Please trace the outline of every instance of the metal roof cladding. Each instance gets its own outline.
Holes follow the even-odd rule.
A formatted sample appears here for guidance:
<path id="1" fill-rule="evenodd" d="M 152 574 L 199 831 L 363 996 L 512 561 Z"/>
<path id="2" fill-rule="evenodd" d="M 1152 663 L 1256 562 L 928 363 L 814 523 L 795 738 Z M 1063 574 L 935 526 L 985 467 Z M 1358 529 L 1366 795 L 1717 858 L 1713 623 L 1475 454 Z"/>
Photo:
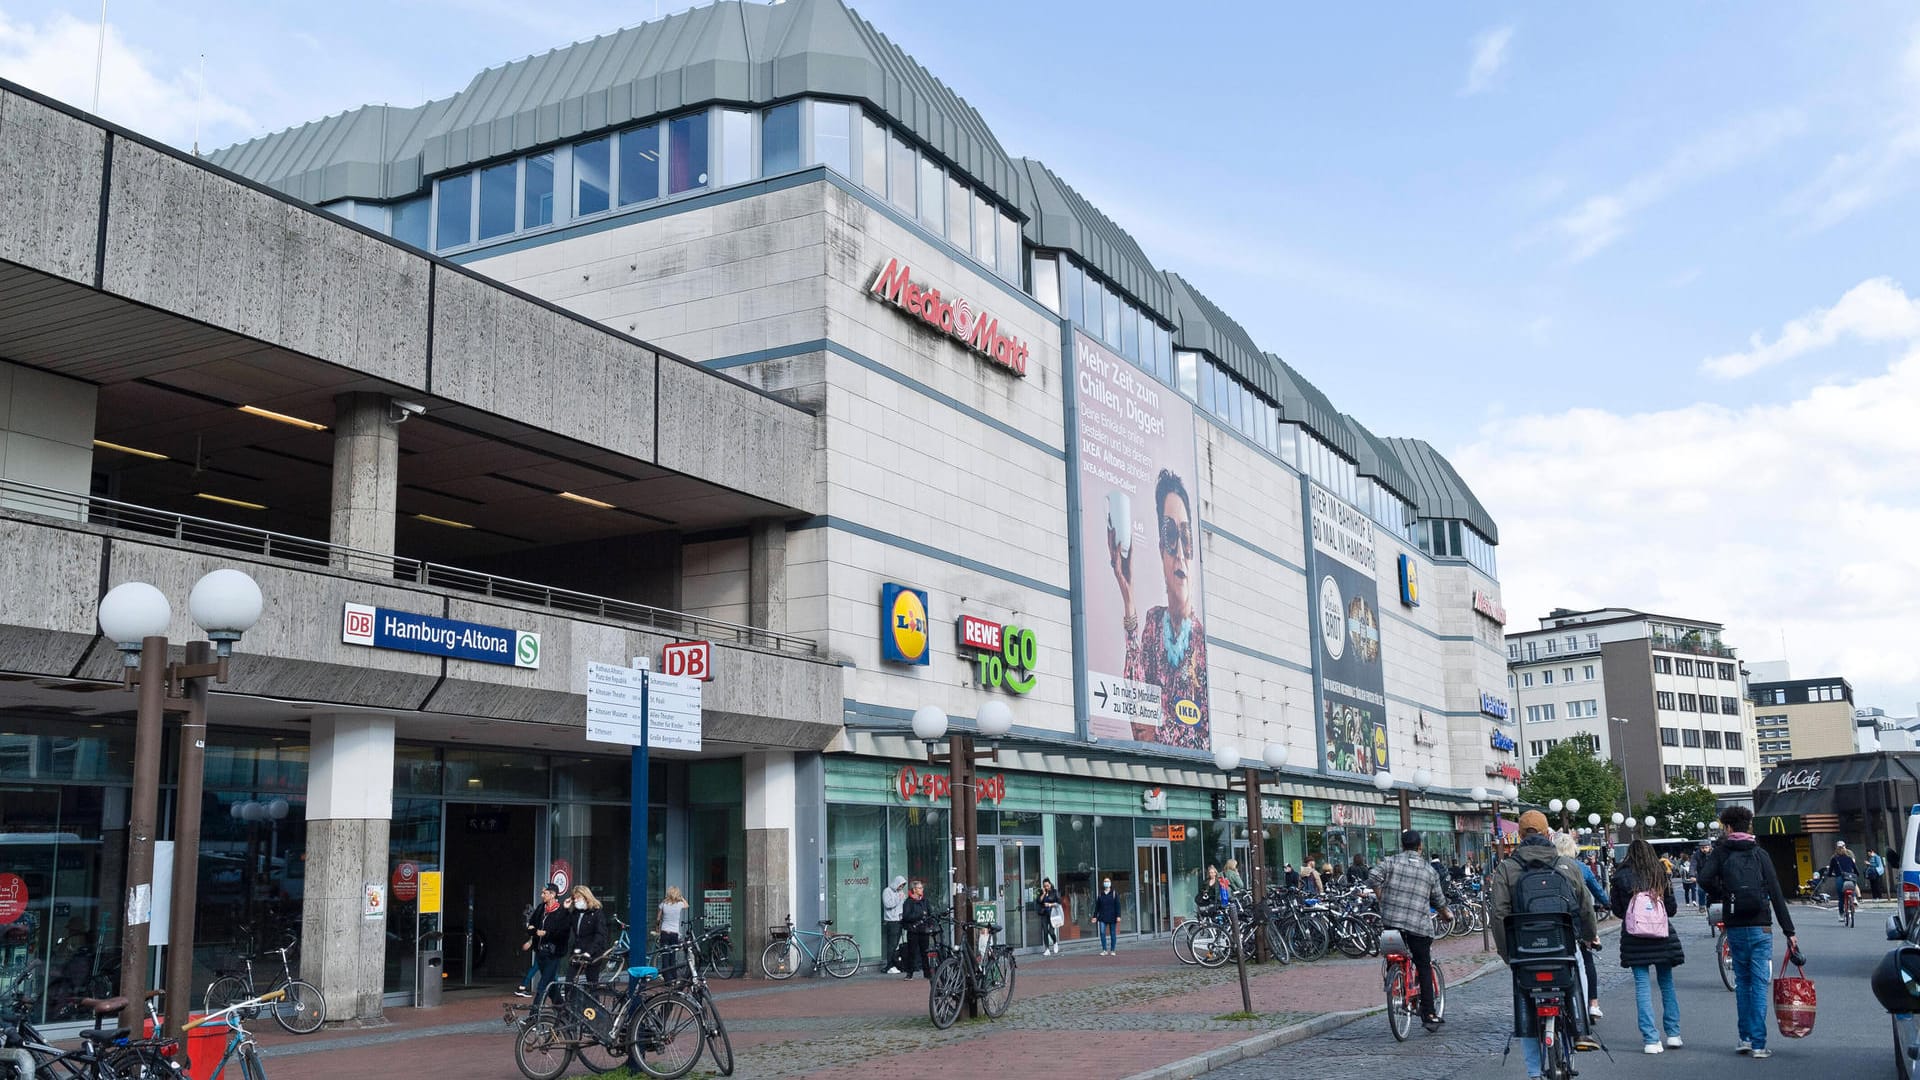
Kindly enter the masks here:
<path id="1" fill-rule="evenodd" d="M 1356 435 L 1359 454 L 1357 465 L 1359 474 L 1371 478 L 1407 502 L 1417 503 L 1420 489 L 1412 477 L 1387 445 L 1350 414 L 1345 414 L 1344 418 Z"/>
<path id="2" fill-rule="evenodd" d="M 1359 463 L 1361 459 L 1360 441 L 1344 416 L 1323 392 L 1277 355 L 1270 352 L 1264 355 L 1275 370 L 1281 385 L 1282 416 L 1286 419 L 1300 424 L 1316 434 L 1350 460 Z"/>
<path id="3" fill-rule="evenodd" d="M 1171 288 L 1132 236 L 1107 217 L 1039 160 L 1020 158 L 1014 164 L 1025 171 L 1027 200 L 1023 208 L 1028 218 L 1024 235 L 1037 247 L 1068 250 L 1170 326 L 1176 320 Z"/>
<path id="4" fill-rule="evenodd" d="M 1246 330 L 1178 274 L 1170 271 L 1164 274 L 1173 298 L 1176 317 L 1173 337 L 1176 347 L 1203 351 L 1211 355 L 1246 382 L 1263 392 L 1273 401 L 1283 402 L 1281 388 L 1272 367 Z"/>
<path id="5" fill-rule="evenodd" d="M 1420 490 L 1415 502 L 1419 517 L 1464 520 L 1490 542 L 1497 545 L 1499 541 L 1497 527 L 1489 514 L 1448 460 L 1424 440 L 1394 437 L 1383 440 L 1414 479 Z"/>
<path id="6" fill-rule="evenodd" d="M 709 103 L 765 105 L 807 94 L 863 101 L 899 124 L 1015 211 L 1024 207 L 1024 170 L 1018 169 L 974 108 L 839 0 L 792 0 L 776 5 L 721 1 L 483 71 L 453 97 L 410 109 L 371 105 L 211 153 L 212 162 L 315 204 L 344 198 L 394 199 L 421 191 L 426 177 Z"/>

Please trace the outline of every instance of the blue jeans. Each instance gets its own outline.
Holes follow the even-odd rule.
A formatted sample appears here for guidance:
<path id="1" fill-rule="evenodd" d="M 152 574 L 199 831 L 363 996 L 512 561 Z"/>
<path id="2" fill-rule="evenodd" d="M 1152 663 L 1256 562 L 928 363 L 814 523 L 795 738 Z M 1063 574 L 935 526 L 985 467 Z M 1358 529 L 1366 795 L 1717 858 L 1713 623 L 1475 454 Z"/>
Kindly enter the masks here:
<path id="1" fill-rule="evenodd" d="M 1754 927 L 1728 927 L 1727 936 L 1735 981 L 1739 1039 L 1749 1043 L 1755 1050 L 1765 1048 L 1767 1033 L 1767 1015 L 1771 978 L 1772 928 L 1768 926 Z"/>
<path id="2" fill-rule="evenodd" d="M 1672 966 L 1637 966 L 1631 969 L 1634 975 L 1638 1024 L 1644 1044 L 1651 1045 L 1661 1041 L 1661 1034 L 1654 1024 L 1652 993 L 1653 983 L 1657 980 L 1662 999 L 1663 1030 L 1666 1037 L 1680 1036 L 1680 1008 L 1674 985 Z"/>
<path id="3" fill-rule="evenodd" d="M 1117 951 L 1117 923 L 1102 921 L 1098 923 L 1101 949 L 1108 951 Z"/>
<path id="4" fill-rule="evenodd" d="M 1527 1074 L 1531 1078 L 1537 1078 L 1543 1076 L 1543 1060 L 1540 1040 L 1533 1038 L 1522 1038 L 1518 1040 L 1521 1048 Z"/>

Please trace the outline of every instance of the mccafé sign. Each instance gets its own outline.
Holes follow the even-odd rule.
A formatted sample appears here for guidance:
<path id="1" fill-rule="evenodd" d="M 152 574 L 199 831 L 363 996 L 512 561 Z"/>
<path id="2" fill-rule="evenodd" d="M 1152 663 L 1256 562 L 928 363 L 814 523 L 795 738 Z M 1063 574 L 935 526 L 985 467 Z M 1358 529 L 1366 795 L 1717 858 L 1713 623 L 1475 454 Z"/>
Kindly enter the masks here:
<path id="1" fill-rule="evenodd" d="M 870 291 L 876 298 L 897 308 L 942 333 L 955 338 L 986 359 L 1021 377 L 1026 376 L 1029 347 L 1025 341 L 1002 333 L 999 321 L 988 311 L 975 311 L 967 297 L 944 297 L 939 287 L 927 288 L 913 281 L 910 267 L 893 257 L 879 274 Z"/>

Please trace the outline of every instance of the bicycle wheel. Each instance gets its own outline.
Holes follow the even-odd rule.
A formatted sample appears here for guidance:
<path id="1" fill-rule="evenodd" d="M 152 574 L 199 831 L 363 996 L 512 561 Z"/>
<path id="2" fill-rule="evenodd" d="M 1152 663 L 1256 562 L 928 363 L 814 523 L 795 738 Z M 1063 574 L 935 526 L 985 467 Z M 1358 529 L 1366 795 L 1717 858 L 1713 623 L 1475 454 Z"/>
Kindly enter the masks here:
<path id="1" fill-rule="evenodd" d="M 1294 954 L 1303 960 L 1311 962 L 1324 958 L 1331 944 L 1325 925 L 1316 919 L 1296 919 L 1289 928 L 1289 943 Z"/>
<path id="2" fill-rule="evenodd" d="M 1736 984 L 1728 939 L 1723 929 L 1716 933 L 1715 941 L 1718 969 L 1721 980 L 1728 991 L 1733 992 Z"/>
<path id="3" fill-rule="evenodd" d="M 242 1080 L 267 1080 L 266 1070 L 259 1057 L 257 1045 L 249 1038 L 241 1043 L 237 1051 Z"/>
<path id="4" fill-rule="evenodd" d="M 1190 965 L 1197 963 L 1193 951 L 1193 939 L 1201 924 L 1196 921 L 1189 920 L 1176 929 L 1172 936 L 1172 946 L 1175 957 L 1183 964 Z"/>
<path id="5" fill-rule="evenodd" d="M 770 979 L 781 980 L 790 978 L 797 972 L 802 951 L 791 938 L 770 941 L 762 954 L 761 961 L 764 974 Z"/>
<path id="6" fill-rule="evenodd" d="M 1446 990 L 1445 980 L 1442 966 L 1438 961 L 1434 961 L 1431 966 L 1434 994 L 1434 1000 L 1431 1006 L 1432 1012 L 1438 1017 L 1444 1020 L 1445 1012 Z"/>
<path id="7" fill-rule="evenodd" d="M 605 1043 L 595 1038 L 588 1032 L 581 1032 L 581 1043 L 575 1049 L 575 1055 L 588 1070 L 595 1073 L 605 1073 L 629 1064 L 628 1048 L 617 1027 L 610 1033 Z M 591 1022 L 618 1017 L 622 1003 L 620 995 L 610 987 L 590 990 L 593 1001 L 585 1006 L 582 1017 Z"/>
<path id="8" fill-rule="evenodd" d="M 711 997 L 702 994 L 704 1039 L 707 1050 L 720 1074 L 724 1076 L 731 1076 L 734 1071 L 734 1057 L 729 1036 L 723 1020 Z"/>
<path id="9" fill-rule="evenodd" d="M 555 1021 L 545 1017 L 535 1017 L 522 1028 L 515 1042 L 514 1053 L 516 1065 L 527 1080 L 553 1080 L 565 1072 L 573 1057 L 573 1048 Z"/>
<path id="10" fill-rule="evenodd" d="M 945 1030 L 955 1023 L 962 1010 L 966 993 L 966 979 L 961 960 L 956 956 L 941 961 L 935 969 L 929 985 L 929 1016 L 936 1029 Z"/>
<path id="11" fill-rule="evenodd" d="M 717 938 L 709 943 L 707 955 L 707 973 L 711 976 L 723 979 L 730 979 L 737 975 L 730 940 Z"/>
<path id="12" fill-rule="evenodd" d="M 824 944 L 818 963 L 832 977 L 844 979 L 856 974 L 860 963 L 860 953 L 856 942 L 850 936 L 837 936 L 828 939 Z"/>
<path id="13" fill-rule="evenodd" d="M 1386 981 L 1386 1013 L 1390 1029 L 1396 1041 L 1405 1041 L 1411 1029 L 1412 1011 L 1409 990 L 1404 969 L 1396 965 Z"/>
<path id="14" fill-rule="evenodd" d="M 989 952 L 982 964 L 979 1000 L 981 1011 L 990 1019 L 997 1019 L 1004 1015 L 1010 1006 L 1014 991 L 1016 966 L 1010 950 L 1004 953 L 1001 946 Z"/>
<path id="15" fill-rule="evenodd" d="M 679 993 L 666 993 L 643 1001 L 633 1023 L 628 1056 L 644 1073 L 659 1080 L 675 1080 L 692 1069 L 702 1053 L 704 1036 L 696 1005 Z"/>
<path id="16" fill-rule="evenodd" d="M 1264 925 L 1268 952 L 1278 963 L 1287 964 L 1294 958 L 1286 937 L 1277 921 L 1268 920 Z"/>
<path id="17" fill-rule="evenodd" d="M 1344 917 L 1335 924 L 1334 943 L 1345 956 L 1356 959 L 1367 956 L 1370 951 L 1364 939 L 1364 929 L 1358 920 L 1350 917 Z"/>
<path id="18" fill-rule="evenodd" d="M 170 1058 L 164 1055 L 155 1044 L 134 1044 L 111 1050 L 104 1055 L 103 1061 L 111 1075 L 119 1080 L 172 1080 L 183 1075 L 179 1066 Z M 13 1077 L 14 1072 L 0 1070 L 0 1076 Z"/>
<path id="19" fill-rule="evenodd" d="M 286 998 L 273 1006 L 273 1019 L 286 1031 L 296 1034 L 307 1034 L 318 1030 L 325 1021 L 326 1002 L 319 988 L 303 980 L 295 979 L 286 984 Z"/>
<path id="20" fill-rule="evenodd" d="M 216 1012 L 248 999 L 251 995 L 249 987 L 245 981 L 235 976 L 228 975 L 217 978 L 208 985 L 203 998 L 203 1006 L 207 1012 Z"/>
<path id="21" fill-rule="evenodd" d="M 1193 950 L 1197 963 L 1204 967 L 1215 968 L 1222 966 L 1231 956 L 1232 943 L 1230 939 L 1230 935 L 1224 927 L 1208 924 L 1195 934 L 1193 942 Z"/>

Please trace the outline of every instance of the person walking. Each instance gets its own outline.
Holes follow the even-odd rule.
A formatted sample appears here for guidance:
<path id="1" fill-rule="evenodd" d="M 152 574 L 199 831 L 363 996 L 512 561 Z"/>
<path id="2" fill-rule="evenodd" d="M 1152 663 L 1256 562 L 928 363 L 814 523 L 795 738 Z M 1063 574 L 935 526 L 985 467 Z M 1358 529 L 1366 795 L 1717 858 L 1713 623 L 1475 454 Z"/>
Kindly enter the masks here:
<path id="1" fill-rule="evenodd" d="M 663 899 L 657 907 L 656 926 L 659 936 L 659 944 L 663 952 L 681 943 L 686 930 L 688 905 L 680 889 L 676 886 L 668 885 Z"/>
<path id="2" fill-rule="evenodd" d="M 1545 897 L 1529 895 L 1516 896 L 1516 891 L 1531 892 L 1543 876 L 1541 872 L 1550 868 L 1564 879 L 1558 898 L 1567 913 L 1573 916 L 1575 933 L 1580 941 L 1594 943 L 1599 939 L 1592 895 L 1587 891 L 1578 869 L 1554 849 L 1546 816 L 1538 810 L 1528 810 L 1518 820 L 1520 839 L 1510 856 L 1487 868 L 1490 894 L 1490 920 L 1497 951 L 1503 961 L 1511 963 L 1510 945 L 1506 935 L 1506 918 L 1519 910 L 1535 913 L 1547 910 Z M 1543 1073 L 1542 1051 L 1538 1038 L 1519 1038 L 1523 1059 L 1529 1080 L 1539 1080 Z M 1574 1046 L 1585 1049 L 1598 1047 L 1589 1034 L 1577 1034 Z M 1524 878 L 1530 888 L 1520 890 Z"/>
<path id="3" fill-rule="evenodd" d="M 1120 915 L 1119 899 L 1113 891 L 1111 879 L 1103 879 L 1100 895 L 1095 898 L 1093 916 L 1098 925 L 1102 956 L 1117 955 L 1117 925 Z"/>
<path id="4" fill-rule="evenodd" d="M 1699 881 L 1710 897 L 1723 905 L 1722 914 L 1735 977 L 1738 1037 L 1735 1052 L 1759 1058 L 1771 1056 L 1766 1046 L 1770 995 L 1773 918 L 1777 918 L 1791 950 L 1797 949 L 1797 935 L 1772 861 L 1760 850 L 1752 832 L 1753 810 L 1734 804 L 1719 814 L 1726 835 L 1712 846 Z"/>
<path id="5" fill-rule="evenodd" d="M 1552 835 L 1556 852 L 1577 867 L 1584 886 L 1593 899 L 1597 911 L 1603 906 L 1609 906 L 1609 895 L 1601 886 L 1591 867 L 1579 858 L 1577 840 L 1568 832 L 1557 832 Z M 1597 1021 L 1604 1018 L 1598 995 L 1597 969 L 1594 958 L 1595 949 L 1588 948 L 1583 942 L 1581 953 L 1589 994 L 1588 1009 L 1590 1019 Z"/>
<path id="6" fill-rule="evenodd" d="M 1377 863 L 1369 875 L 1368 884 L 1377 893 L 1380 915 L 1386 928 L 1401 932 L 1413 960 L 1418 981 L 1416 1010 L 1430 1032 L 1443 1023 L 1435 1005 L 1431 945 L 1437 933 L 1434 912 L 1438 911 L 1442 919 L 1451 920 L 1439 877 L 1421 851 L 1423 842 L 1422 833 L 1409 829 L 1401 833 L 1401 853 Z"/>
<path id="7" fill-rule="evenodd" d="M 1613 912 L 1624 921 L 1620 941 L 1620 964 L 1634 973 L 1638 1024 L 1646 1055 L 1683 1047 L 1680 1008 L 1671 970 L 1684 962 L 1684 951 L 1676 928 L 1669 921 L 1679 910 L 1669 879 L 1664 873 L 1652 847 L 1644 839 L 1636 838 L 1630 846 L 1626 863 L 1614 876 L 1609 903 Z M 1662 999 L 1662 1025 L 1657 1029 L 1654 1022 L 1652 987 L 1657 981 Z"/>
<path id="8" fill-rule="evenodd" d="M 1885 861 L 1876 850 L 1868 850 L 1866 868 L 1870 890 L 1874 899 L 1885 899 L 1886 871 Z"/>
<path id="9" fill-rule="evenodd" d="M 548 883 L 541 888 L 541 902 L 534 912 L 530 926 L 536 970 L 532 992 L 536 1010 L 543 1006 L 545 988 L 557 978 L 560 960 L 565 954 L 570 919 L 569 914 L 559 901 L 560 890 L 556 884 Z"/>
<path id="10" fill-rule="evenodd" d="M 590 976 L 592 972 L 591 966 L 609 948 L 609 936 L 602 905 L 588 887 L 578 884 L 571 891 L 568 904 L 573 916 L 568 929 L 568 945 L 573 972 L 576 976 L 584 971 Z M 670 896 L 675 890 L 669 889 Z"/>
<path id="11" fill-rule="evenodd" d="M 902 958 L 905 980 L 912 980 L 915 971 L 927 967 L 925 958 L 930 946 L 933 927 L 930 918 L 933 909 L 925 897 L 923 882 L 915 880 L 910 887 L 902 908 L 902 924 L 907 934 L 907 950 Z M 925 977 L 931 980 L 932 970 L 925 970 Z"/>
<path id="12" fill-rule="evenodd" d="M 1058 928 L 1063 920 L 1060 894 L 1051 879 L 1042 877 L 1036 902 L 1040 916 L 1043 941 L 1043 954 L 1058 954 Z"/>
<path id="13" fill-rule="evenodd" d="M 881 896 L 882 907 L 883 953 L 887 974 L 900 974 L 898 953 L 901 940 L 903 911 L 907 896 L 907 878 L 903 875 L 895 877 L 888 887 L 883 890 Z"/>

